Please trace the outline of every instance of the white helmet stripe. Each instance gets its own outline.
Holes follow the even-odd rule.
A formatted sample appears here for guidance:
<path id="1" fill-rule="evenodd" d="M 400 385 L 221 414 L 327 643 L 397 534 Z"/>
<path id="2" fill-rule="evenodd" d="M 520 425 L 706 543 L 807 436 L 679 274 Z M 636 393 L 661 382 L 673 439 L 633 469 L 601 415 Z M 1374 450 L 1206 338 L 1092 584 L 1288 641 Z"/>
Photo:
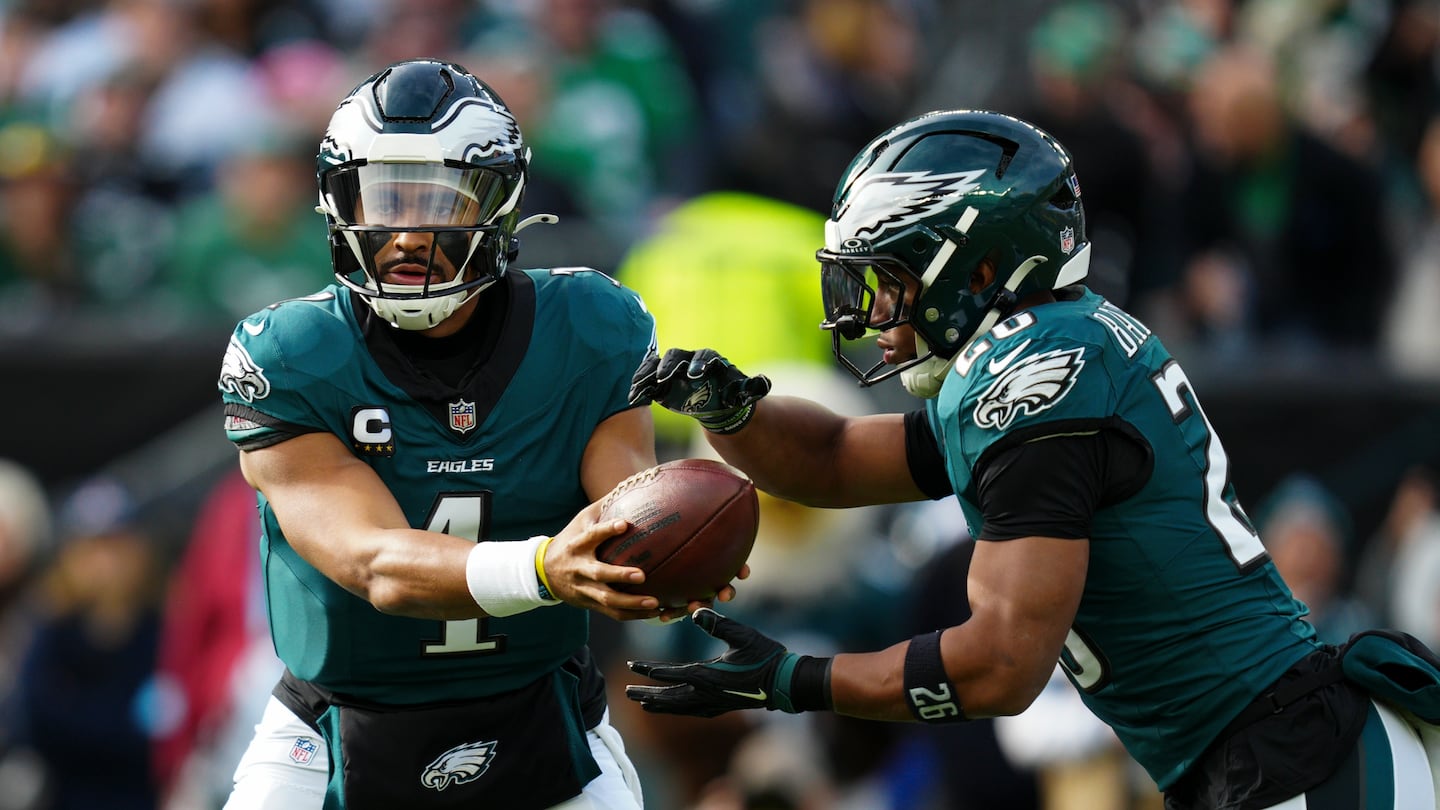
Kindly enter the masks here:
<path id="1" fill-rule="evenodd" d="M 948 262 L 957 246 L 953 240 L 946 239 L 923 273 L 921 280 L 921 289 L 928 289 Z M 955 226 L 958 231 L 963 234 L 968 232 L 978 215 L 978 210 L 972 206 L 967 206 Z"/>

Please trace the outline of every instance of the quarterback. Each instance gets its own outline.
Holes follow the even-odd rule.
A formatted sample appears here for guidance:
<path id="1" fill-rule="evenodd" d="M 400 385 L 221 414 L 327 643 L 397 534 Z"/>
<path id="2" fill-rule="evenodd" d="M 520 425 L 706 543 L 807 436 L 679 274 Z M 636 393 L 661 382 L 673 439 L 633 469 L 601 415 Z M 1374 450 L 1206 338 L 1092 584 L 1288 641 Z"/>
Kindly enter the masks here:
<path id="1" fill-rule="evenodd" d="M 1421 739 L 1440 718 L 1440 661 L 1415 640 L 1394 633 L 1368 632 L 1340 649 L 1322 644 L 1267 554 L 1230 484 L 1228 457 L 1185 373 L 1146 325 L 1085 287 L 1090 251 L 1079 184 L 1068 152 L 1045 131 L 996 112 L 957 110 L 921 115 L 887 130 L 859 152 L 838 185 L 819 260 L 825 319 L 838 360 L 867 386 L 894 376 L 925 404 L 911 413 L 846 417 L 808 400 L 771 395 L 764 377 L 747 377 L 712 349 L 652 355 L 636 377 L 631 401 L 652 401 L 698 418 L 715 450 L 774 495 L 814 505 L 840 507 L 956 496 L 976 545 L 968 578 L 972 619 L 869 653 L 820 658 L 793 653 L 756 630 L 701 607 L 692 620 L 730 648 L 716 660 L 688 663 L 632 662 L 631 669 L 660 683 L 626 689 L 648 711 L 708 715 L 744 708 L 835 712 L 872 719 L 937 723 L 1019 713 L 1037 697 L 1058 660 L 1085 700 L 1166 793 L 1167 808 L 1434 808 L 1436 791 Z M 863 339 L 882 350 L 875 365 L 856 364 Z"/>
<path id="2" fill-rule="evenodd" d="M 643 581 L 642 571 L 598 563 L 593 548 L 627 524 L 597 521 L 595 503 L 619 481 L 656 463 L 651 416 L 626 401 L 631 377 L 653 345 L 654 323 L 638 296 L 601 273 L 582 268 L 510 271 L 520 229 L 549 215 L 520 219 L 529 155 L 515 118 L 491 88 L 457 65 L 422 59 L 393 64 L 361 83 L 336 109 L 318 154 L 319 207 L 328 226 L 337 284 L 247 316 L 233 331 L 220 378 L 227 436 L 238 446 L 241 471 L 258 492 L 260 547 L 271 633 L 285 670 L 236 774 L 228 810 L 494 807 L 638 809 L 643 804 L 634 771 L 608 718 L 602 678 L 587 649 L 589 609 L 621 620 L 657 617 L 656 599 L 622 593 L 611 586 Z"/>

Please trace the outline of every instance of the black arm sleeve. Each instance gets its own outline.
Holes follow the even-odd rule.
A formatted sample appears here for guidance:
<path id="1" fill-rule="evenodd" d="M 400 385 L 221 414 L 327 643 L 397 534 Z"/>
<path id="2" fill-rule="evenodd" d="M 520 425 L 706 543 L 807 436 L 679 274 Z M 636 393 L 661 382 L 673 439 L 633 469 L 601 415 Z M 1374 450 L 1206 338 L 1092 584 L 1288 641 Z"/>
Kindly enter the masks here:
<path id="1" fill-rule="evenodd" d="M 1017 443 L 991 456 L 983 457 L 976 469 L 978 503 L 985 520 L 979 537 L 986 540 L 1007 540 L 1030 536 L 1084 539 L 1090 536 L 1092 515 L 1099 509 L 1133 496 L 1149 479 L 1154 463 L 1148 446 L 1135 432 L 1112 427 L 1088 432 L 1044 436 Z"/>
<path id="2" fill-rule="evenodd" d="M 953 494 L 953 489 L 947 472 L 943 455 L 923 408 L 906 413 L 904 419 L 907 463 L 913 479 L 921 491 L 932 500 Z"/>

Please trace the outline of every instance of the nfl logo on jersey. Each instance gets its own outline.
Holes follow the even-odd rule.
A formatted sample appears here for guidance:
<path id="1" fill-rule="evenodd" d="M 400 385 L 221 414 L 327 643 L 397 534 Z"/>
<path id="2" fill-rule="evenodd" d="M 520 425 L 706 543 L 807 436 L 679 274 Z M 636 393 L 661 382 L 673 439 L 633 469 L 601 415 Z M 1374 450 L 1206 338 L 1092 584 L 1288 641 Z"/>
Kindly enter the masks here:
<path id="1" fill-rule="evenodd" d="M 1070 227 L 1065 227 L 1060 233 L 1060 247 L 1063 253 L 1069 254 L 1075 248 L 1075 238 L 1074 229 Z"/>
<path id="2" fill-rule="evenodd" d="M 308 764 L 313 758 L 317 750 L 317 744 L 312 738 L 306 737 L 297 737 L 295 740 L 289 753 L 289 757 L 295 762 L 299 764 Z"/>
<path id="3" fill-rule="evenodd" d="M 463 434 L 474 428 L 476 424 L 476 410 L 474 402 L 468 402 L 462 399 L 448 404 L 450 425 L 453 430 Z"/>

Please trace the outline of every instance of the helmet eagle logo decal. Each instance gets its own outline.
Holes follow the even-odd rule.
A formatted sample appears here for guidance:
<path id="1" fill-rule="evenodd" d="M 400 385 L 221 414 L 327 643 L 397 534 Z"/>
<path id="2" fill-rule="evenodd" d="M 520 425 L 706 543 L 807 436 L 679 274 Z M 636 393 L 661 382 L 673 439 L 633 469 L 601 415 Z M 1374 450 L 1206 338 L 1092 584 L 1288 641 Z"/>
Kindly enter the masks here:
<path id="1" fill-rule="evenodd" d="M 432 131 L 438 131 L 463 117 L 465 124 L 464 128 L 475 141 L 464 149 L 464 161 L 477 162 L 482 158 L 498 154 L 514 154 L 521 145 L 521 134 L 517 120 L 509 110 L 489 98 L 464 98 L 443 118 L 432 126 Z M 479 111 L 468 108 L 479 107 Z"/>
<path id="2" fill-rule="evenodd" d="M 953 205 L 954 199 L 979 187 L 981 178 L 987 170 L 978 169 L 953 173 L 935 174 L 925 171 L 875 174 L 861 179 L 850 191 L 835 219 L 842 238 L 872 238 L 883 231 L 916 223 Z"/>
<path id="3" fill-rule="evenodd" d="M 1065 350 L 1056 350 L 1028 356 L 1006 367 L 980 397 L 974 410 L 974 422 L 981 428 L 1005 429 L 1019 416 L 1026 414 L 1032 415 L 1051 408 L 1070 392 L 1084 364 L 1082 347 Z"/>

